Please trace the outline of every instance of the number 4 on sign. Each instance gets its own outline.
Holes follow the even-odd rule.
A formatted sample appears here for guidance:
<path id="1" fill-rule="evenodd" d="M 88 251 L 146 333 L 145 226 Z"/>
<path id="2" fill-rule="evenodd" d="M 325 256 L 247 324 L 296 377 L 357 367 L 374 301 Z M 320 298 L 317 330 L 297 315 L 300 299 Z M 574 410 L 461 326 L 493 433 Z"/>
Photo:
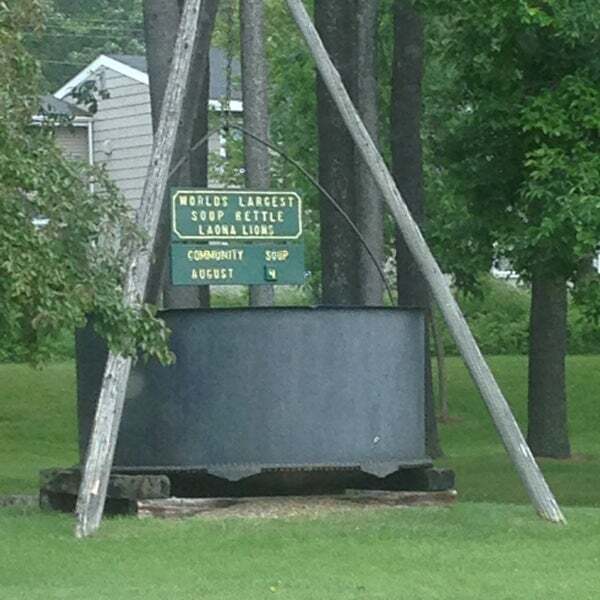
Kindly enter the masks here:
<path id="1" fill-rule="evenodd" d="M 273 282 L 277 281 L 277 269 L 274 267 L 265 267 L 265 280 L 269 282 Z"/>

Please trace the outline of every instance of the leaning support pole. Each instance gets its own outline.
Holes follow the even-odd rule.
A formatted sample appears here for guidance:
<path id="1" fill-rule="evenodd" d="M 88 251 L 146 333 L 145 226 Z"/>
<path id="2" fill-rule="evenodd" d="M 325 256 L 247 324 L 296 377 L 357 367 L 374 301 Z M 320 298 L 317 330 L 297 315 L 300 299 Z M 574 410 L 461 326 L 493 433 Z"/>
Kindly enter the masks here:
<path id="1" fill-rule="evenodd" d="M 538 514 L 547 520 L 558 523 L 566 523 L 565 519 L 530 450 L 507 403 L 484 358 L 453 296 L 446 280 L 396 186 L 394 181 L 352 102 L 301 0 L 286 0 L 290 10 L 310 49 L 320 74 L 340 112 L 356 144 L 380 189 L 394 217 L 406 243 L 429 286 L 468 368 L 488 408 L 495 426 Z"/>
<path id="2" fill-rule="evenodd" d="M 148 233 L 150 238 L 146 247 L 130 257 L 124 288 L 125 300 L 129 305 L 139 305 L 144 296 L 151 262 L 151 251 L 156 236 L 161 206 L 168 180 L 169 171 L 196 41 L 200 12 L 204 0 L 186 0 L 182 15 L 173 57 L 172 69 L 168 80 L 159 123 L 137 220 L 139 226 Z M 100 524 L 104 507 L 108 482 L 118 434 L 132 359 L 110 352 L 107 360 L 93 428 L 88 448 L 76 509 L 77 516 L 76 537 L 86 537 L 95 532 Z"/>

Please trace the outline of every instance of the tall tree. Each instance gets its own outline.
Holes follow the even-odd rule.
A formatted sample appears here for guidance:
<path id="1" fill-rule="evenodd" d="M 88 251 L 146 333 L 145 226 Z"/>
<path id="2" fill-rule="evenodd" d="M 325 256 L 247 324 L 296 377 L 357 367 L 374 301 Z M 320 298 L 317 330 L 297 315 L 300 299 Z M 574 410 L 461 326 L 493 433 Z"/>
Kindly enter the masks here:
<path id="1" fill-rule="evenodd" d="M 264 0 L 240 0 L 241 67 L 242 71 L 242 92 L 244 105 L 243 120 L 246 129 L 264 140 L 269 140 L 268 81 L 268 66 L 266 54 L 265 27 L 265 11 Z M 246 186 L 250 189 L 269 189 L 271 182 L 269 151 L 267 147 L 245 135 L 244 144 Z M 269 306 L 273 304 L 274 292 L 273 286 L 263 285 L 250 286 L 250 306 Z"/>
<path id="2" fill-rule="evenodd" d="M 348 215 L 354 219 L 354 179 L 355 159 L 353 142 L 322 80 L 317 76 L 317 107 L 319 162 L 319 183 L 329 191 Z M 322 279 L 322 303 L 334 305 L 359 305 L 359 275 L 357 267 L 357 244 L 353 233 L 345 221 L 326 199 L 322 197 L 320 208 Z M 356 86 L 356 72 L 354 58 L 354 42 L 356 38 L 355 1 L 319 0 L 315 4 L 315 23 L 325 47 L 337 68 L 351 96 L 355 96 Z"/>
<path id="3" fill-rule="evenodd" d="M 356 2 L 356 27 L 355 60 L 357 77 L 354 101 L 363 121 L 373 140 L 378 146 L 379 134 L 379 89 L 377 73 L 378 54 L 377 49 L 380 5 L 379 0 L 372 0 L 368 2 Z M 376 261 L 382 266 L 384 259 L 384 206 L 378 188 L 360 154 L 355 149 L 356 179 L 354 195 L 355 213 L 355 221 L 359 230 L 367 241 Z M 378 269 L 372 258 L 363 246 L 359 244 L 357 268 L 359 273 L 358 300 L 360 305 L 381 305 L 384 286 Z"/>
<path id="4" fill-rule="evenodd" d="M 440 110 L 436 135 L 437 159 L 447 175 L 445 191 L 450 198 L 464 198 L 470 220 L 479 224 L 471 229 L 471 251 L 508 258 L 516 270 L 533 284 L 530 329 L 529 404 L 528 440 L 534 453 L 541 456 L 566 457 L 569 453 L 564 367 L 566 344 L 566 289 L 568 280 L 578 287 L 582 261 L 593 254 L 600 237 L 600 213 L 590 209 L 590 200 L 600 194 L 600 144 L 597 133 L 600 122 L 599 96 L 600 70 L 600 7 L 597 2 L 552 0 L 542 4 L 464 0 L 454 3 L 450 14 L 445 3 L 439 3 L 449 34 L 437 49 L 458 73 L 449 94 L 437 94 Z"/>
<path id="5" fill-rule="evenodd" d="M 190 81 L 179 128 L 173 160 L 174 165 L 182 158 L 188 159 L 174 175 L 169 186 L 191 186 L 206 187 L 208 175 L 208 143 L 199 147 L 191 154 L 192 146 L 208 132 L 209 72 L 209 50 L 219 0 L 207 0 L 203 5 L 200 21 L 200 33 L 190 75 Z M 182 6 L 182 1 L 164 3 L 160 0 L 144 0 L 144 17 L 153 124 L 157 126 L 172 59 Z M 170 284 L 169 269 L 167 258 L 169 235 L 169 198 L 165 198 L 155 249 L 155 264 L 147 290 L 148 298 L 157 303 L 162 288 L 164 308 L 190 308 L 210 305 L 209 286 L 193 287 L 175 287 Z"/>
<path id="6" fill-rule="evenodd" d="M 381 202 L 368 174 L 359 158 L 351 138 L 339 114 L 322 81 L 317 77 L 317 109 L 319 152 L 319 181 L 332 195 L 347 214 L 358 226 L 374 254 L 381 260 L 383 252 L 383 222 Z M 315 23 L 323 41 L 347 88 L 373 136 L 377 138 L 377 88 L 375 80 L 376 45 L 374 39 L 377 28 L 377 3 L 351 2 L 336 0 L 319 0 L 315 5 Z M 377 269 L 367 265 L 368 256 L 360 246 L 360 242 L 340 214 L 323 198 L 320 205 L 321 231 L 322 299 L 325 304 L 345 305 L 380 304 L 382 287 Z"/>
<path id="7" fill-rule="evenodd" d="M 425 207 L 423 169 L 423 155 L 421 137 L 422 97 L 422 84 L 424 68 L 424 50 L 425 46 L 423 18 L 411 0 L 396 0 L 394 6 L 394 49 L 392 95 L 392 128 L 391 139 L 393 163 L 393 173 L 397 184 L 417 224 L 422 228 L 425 220 Z M 396 250 L 398 305 L 407 308 L 416 307 L 422 310 L 428 320 L 430 312 L 429 290 L 399 232 L 396 237 Z M 427 451 L 433 458 L 442 455 L 438 437 L 434 402 L 428 328 L 426 325 L 424 334 L 425 360 L 425 427 Z"/>

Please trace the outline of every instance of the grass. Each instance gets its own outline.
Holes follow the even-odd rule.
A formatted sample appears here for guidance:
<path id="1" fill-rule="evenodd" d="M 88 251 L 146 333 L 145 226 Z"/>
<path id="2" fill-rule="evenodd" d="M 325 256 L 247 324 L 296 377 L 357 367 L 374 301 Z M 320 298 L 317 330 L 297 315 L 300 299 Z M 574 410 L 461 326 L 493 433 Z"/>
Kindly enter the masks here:
<path id="1" fill-rule="evenodd" d="M 459 491 L 463 500 L 510 503 L 527 503 L 527 497 L 499 441 L 483 403 L 480 399 L 465 369 L 457 357 L 449 360 L 449 389 L 451 422 L 440 427 L 444 450 L 448 458 L 439 462 L 456 470 Z M 569 405 L 569 426 L 573 458 L 566 461 L 540 459 L 541 467 L 558 499 L 563 505 L 600 506 L 600 438 L 598 434 L 600 389 L 600 356 L 572 356 L 567 359 L 567 378 Z M 491 367 L 523 430 L 526 430 L 526 405 L 527 383 L 526 357 L 518 356 L 501 356 L 490 359 Z"/>
<path id="2" fill-rule="evenodd" d="M 482 599 L 596 599 L 600 585 L 600 510 L 575 507 L 568 511 L 569 527 L 551 526 L 533 518 L 528 508 L 481 504 L 462 504 L 451 509 L 361 510 L 322 517 L 269 520 L 232 518 L 215 521 L 189 520 L 184 522 L 108 520 L 97 538 L 83 542 L 72 538 L 72 520 L 63 516 L 34 514 L 25 519 L 14 510 L 0 511 L 0 528 L 4 542 L 0 547 L 0 598 L 9 600 L 154 599 L 193 599 L 246 600 L 270 598 L 317 599 Z"/>
<path id="3" fill-rule="evenodd" d="M 35 370 L 26 365 L 0 364 L 0 494 L 36 492 L 39 469 L 51 467 L 72 465 L 78 461 L 77 446 L 75 385 L 75 371 L 73 362 L 50 365 L 42 370 Z"/>
<path id="4" fill-rule="evenodd" d="M 464 599 L 488 597 L 496 599 L 597 599 L 600 583 L 600 441 L 597 433 L 600 357 L 570 357 L 568 364 L 571 438 L 575 455 L 571 461 L 542 461 L 542 467 L 565 510 L 569 526 L 551 526 L 537 519 L 526 503 L 526 497 L 501 448 L 482 403 L 458 359 L 449 360 L 451 422 L 440 427 L 447 458 L 443 461 L 456 470 L 460 503 L 449 509 L 365 510 L 272 520 L 231 518 L 215 520 L 147 521 L 120 518 L 107 520 L 96 538 L 81 543 L 72 537 L 73 521 L 70 516 L 42 514 L 34 510 L 0 509 L 0 599 L 138 599 L 260 599 L 275 597 L 298 599 Z M 34 371 L 23 365 L 0 365 L 0 493 L 34 492 L 40 467 L 70 465 L 77 460 L 75 425 L 74 372 L 72 362 Z M 490 362 L 521 423 L 525 415 L 525 359 L 521 357 L 495 357 Z"/>

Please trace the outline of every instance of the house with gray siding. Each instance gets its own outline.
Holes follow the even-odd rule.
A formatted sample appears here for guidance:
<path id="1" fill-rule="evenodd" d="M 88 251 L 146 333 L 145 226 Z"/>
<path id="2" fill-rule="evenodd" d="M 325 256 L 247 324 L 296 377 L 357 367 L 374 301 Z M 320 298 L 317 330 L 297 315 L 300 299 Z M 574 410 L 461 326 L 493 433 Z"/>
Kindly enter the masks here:
<path id="1" fill-rule="evenodd" d="M 68 156 L 97 165 L 104 165 L 113 180 L 134 208 L 138 208 L 151 155 L 153 139 L 149 85 L 146 60 L 142 56 L 103 54 L 67 82 L 52 96 L 41 98 L 44 111 L 70 115 L 71 127 L 57 127 L 56 134 L 58 142 Z M 226 60 L 224 52 L 218 49 L 210 49 L 210 70 L 209 109 L 220 112 L 226 88 Z M 78 107 L 72 95 L 73 90 L 87 81 L 93 81 L 106 98 L 98 98 L 97 111 L 92 115 Z M 242 109 L 241 95 L 238 87 L 234 86 L 230 111 L 240 113 Z M 209 142 L 209 151 L 222 152 L 222 141 L 217 134 Z M 234 79 L 239 80 L 240 66 L 237 60 L 233 65 Z M 34 121 L 42 119 L 41 115 L 34 117 Z"/>
<path id="2" fill-rule="evenodd" d="M 69 118 L 70 127 L 57 127 L 55 131 L 55 137 L 59 145 L 70 159 L 92 163 L 93 154 L 91 144 L 92 115 L 80 107 L 56 98 L 50 94 L 40 99 L 41 114 L 33 117 L 34 123 L 40 123 L 49 115 Z"/>

